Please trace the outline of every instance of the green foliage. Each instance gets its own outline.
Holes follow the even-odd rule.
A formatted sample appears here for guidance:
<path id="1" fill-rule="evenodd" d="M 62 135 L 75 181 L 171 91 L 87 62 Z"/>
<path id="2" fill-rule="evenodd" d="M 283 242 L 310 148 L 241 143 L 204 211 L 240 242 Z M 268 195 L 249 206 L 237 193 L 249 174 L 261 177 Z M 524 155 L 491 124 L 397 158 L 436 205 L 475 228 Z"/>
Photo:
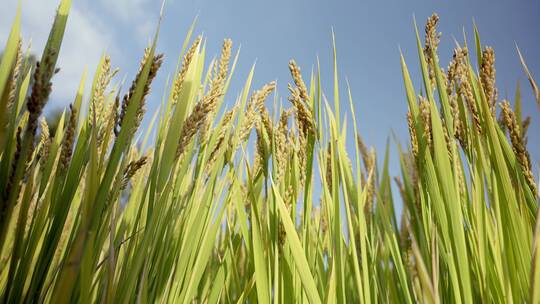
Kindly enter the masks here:
<path id="1" fill-rule="evenodd" d="M 522 119 L 520 93 L 516 93 L 515 109 L 501 102 L 501 120 L 497 120 L 492 51 L 481 47 L 478 32 L 474 32 L 480 74 L 475 73 L 465 48 L 458 48 L 448 71 L 439 68 L 435 14 L 429 19 L 424 47 L 416 29 L 424 95 L 417 95 L 405 61 L 401 58 L 411 140 L 406 149 L 398 146 L 402 176 L 394 178 L 402 200 L 395 203 L 389 168 L 389 147 L 379 170 L 376 151 L 367 147 L 359 136 L 350 89 L 347 98 L 353 121 L 341 120 L 337 59 L 334 45 L 333 101 L 327 101 L 320 80 L 320 70 L 311 75 L 307 86 L 294 60 L 289 63 L 293 84 L 289 85 L 291 106 L 275 104 L 273 114 L 264 103 L 276 86 L 273 82 L 250 94 L 254 68 L 250 73 L 240 95 L 230 109 L 222 109 L 239 54 L 233 57 L 231 41 L 225 39 L 221 56 L 208 64 L 201 36 L 193 39 L 191 27 L 182 48 L 178 70 L 162 103 L 147 129 L 138 131 L 150 86 L 162 63 L 162 55 L 154 53 L 159 29 L 143 58 L 131 87 L 124 95 L 119 91 L 109 57 L 104 55 L 94 75 L 89 99 L 84 99 L 85 75 L 69 109 L 62 113 L 54 130 L 50 130 L 41 113 L 50 93 L 50 81 L 53 77 L 71 2 L 62 0 L 40 63 L 31 71 L 21 51 L 19 9 L 0 64 L 0 220 L 0 298 L 2 302 L 103 302 L 107 303 L 204 302 L 318 303 L 425 302 L 497 302 L 540 303 L 540 217 L 538 193 L 526 147 L 526 125 Z M 395 218 L 395 204 L 404 206 L 401 220 Z M 352 156 L 346 147 L 349 137 L 356 139 Z M 521 58 L 534 90 L 537 86 Z"/>

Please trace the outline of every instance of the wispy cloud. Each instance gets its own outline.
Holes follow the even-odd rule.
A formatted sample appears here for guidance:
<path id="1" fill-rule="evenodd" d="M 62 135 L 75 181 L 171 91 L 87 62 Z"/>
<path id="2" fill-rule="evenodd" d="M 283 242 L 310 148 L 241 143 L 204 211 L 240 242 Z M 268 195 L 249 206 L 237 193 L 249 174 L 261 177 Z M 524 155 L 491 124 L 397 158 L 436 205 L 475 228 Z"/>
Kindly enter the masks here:
<path id="1" fill-rule="evenodd" d="M 51 107 L 63 106 L 73 100 L 82 75 L 85 68 L 94 70 L 102 53 L 106 50 L 110 53 L 118 53 L 111 32 L 107 30 L 106 24 L 91 11 L 84 9 L 75 1 L 70 14 L 58 62 L 61 72 L 53 78 L 53 91 L 50 101 Z M 32 47 L 31 51 L 39 58 L 46 42 L 50 28 L 57 8 L 48 0 L 23 1 L 22 14 L 22 37 L 26 46 L 31 40 Z M 18 0 L 7 0 L 1 6 L 1 11 L 6 12 L 5 17 L 0 20 L 0 41 L 5 42 L 14 18 L 7 17 L 11 11 L 14 16 Z"/>
<path id="2" fill-rule="evenodd" d="M 130 27 L 134 29 L 137 36 L 136 38 L 141 41 L 146 41 L 151 34 L 155 26 L 157 9 L 159 9 L 159 2 L 154 0 L 117 0 L 113 1 L 107 0 L 101 0 L 100 4 L 103 11 L 109 13 L 117 22 Z"/>

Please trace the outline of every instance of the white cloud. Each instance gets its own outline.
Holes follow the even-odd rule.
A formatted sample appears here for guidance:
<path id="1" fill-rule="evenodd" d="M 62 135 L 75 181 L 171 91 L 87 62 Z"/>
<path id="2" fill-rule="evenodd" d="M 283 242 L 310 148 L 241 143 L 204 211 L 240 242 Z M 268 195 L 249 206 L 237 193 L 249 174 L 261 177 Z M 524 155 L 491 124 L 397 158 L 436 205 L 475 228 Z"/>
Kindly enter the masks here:
<path id="1" fill-rule="evenodd" d="M 148 0 L 117 0 L 113 1 L 107 0 L 101 0 L 103 7 L 112 13 L 123 22 L 127 22 L 131 20 L 136 20 L 140 18 L 145 15 L 145 4 L 149 2 Z"/>
<path id="2" fill-rule="evenodd" d="M 133 43 L 141 47 L 146 46 L 152 37 L 161 5 L 161 0 L 75 0 L 72 5 L 62 46 L 59 57 L 58 66 L 62 69 L 53 79 L 53 90 L 48 106 L 55 107 L 64 106 L 73 101 L 85 68 L 89 71 L 86 82 L 86 94 L 90 88 L 92 78 L 100 57 L 104 52 L 108 53 L 116 64 L 122 67 L 133 60 L 138 61 L 141 49 L 137 49 L 136 55 L 132 53 Z M 42 52 L 51 27 L 59 0 L 22 0 L 22 34 L 25 47 L 32 39 L 32 53 L 39 58 Z M 0 51 L 7 38 L 16 12 L 19 0 L 0 0 L 0 11 L 2 15 L 0 19 Z"/>
<path id="3" fill-rule="evenodd" d="M 91 83 L 91 77 L 101 55 L 105 51 L 113 54 L 117 53 L 111 33 L 107 28 L 102 20 L 90 10 L 82 9 L 75 0 L 70 13 L 58 63 L 62 71 L 53 78 L 53 92 L 49 102 L 54 106 L 62 106 L 73 101 L 82 75 L 85 68 L 89 69 L 89 77 L 87 81 L 87 89 Z M 22 3 L 22 34 L 25 45 L 32 39 L 32 52 L 39 57 L 43 49 L 56 12 L 56 2 L 48 0 L 27 0 Z M 5 17 L 0 20 L 0 43 L 4 44 L 8 36 L 16 9 L 18 0 L 6 0 L 0 7 Z"/>
<path id="4" fill-rule="evenodd" d="M 78 87 L 84 68 L 88 69 L 90 78 L 87 80 L 87 84 L 91 84 L 91 77 L 101 56 L 105 51 L 110 54 L 116 52 L 116 46 L 111 38 L 110 32 L 100 27 L 94 16 L 75 7 L 71 11 L 66 31 L 58 65 L 62 69 L 55 82 L 62 85 L 55 86 L 60 90 L 61 97 L 73 98 Z"/>
<path id="5" fill-rule="evenodd" d="M 134 29 L 137 36 L 137 40 L 146 42 L 146 41 L 154 29 L 157 20 L 156 17 L 161 5 L 159 0 L 101 0 L 101 5 L 103 10 L 106 11 L 119 22 Z"/>

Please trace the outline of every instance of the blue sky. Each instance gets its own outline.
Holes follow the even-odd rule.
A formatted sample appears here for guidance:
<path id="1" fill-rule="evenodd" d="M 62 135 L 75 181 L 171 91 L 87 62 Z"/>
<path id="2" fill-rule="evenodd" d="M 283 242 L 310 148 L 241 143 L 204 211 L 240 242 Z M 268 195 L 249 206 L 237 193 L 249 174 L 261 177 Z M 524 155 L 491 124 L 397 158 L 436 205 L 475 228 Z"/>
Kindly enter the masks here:
<path id="1" fill-rule="evenodd" d="M 228 97 L 229 102 L 233 101 L 241 87 L 252 64 L 257 61 L 254 86 L 258 87 L 269 81 L 277 79 L 281 97 L 286 95 L 286 83 L 290 81 L 287 64 L 291 58 L 296 59 L 305 73 L 309 72 L 319 56 L 323 74 L 323 84 L 331 97 L 332 57 L 332 27 L 336 36 L 340 79 L 343 89 L 347 78 L 351 86 L 360 131 L 368 144 L 376 146 L 381 159 L 388 136 L 393 131 L 403 143 L 408 139 L 405 115 L 407 109 L 399 62 L 399 47 L 403 51 L 416 85 L 420 87 L 413 23 L 414 15 L 421 27 L 431 12 L 437 12 L 441 18 L 439 29 L 443 34 L 440 51 L 444 66 L 450 59 L 454 39 L 463 42 L 463 30 L 472 38 L 473 19 L 478 26 L 483 44 L 493 46 L 496 54 L 497 83 L 500 98 L 513 97 L 517 81 L 521 81 L 525 113 L 532 116 L 533 120 L 529 130 L 529 146 L 536 173 L 540 159 L 540 116 L 526 78 L 519 63 L 515 45 L 519 46 L 533 74 L 540 78 L 540 1 L 527 0 L 519 1 L 419 1 L 319 1 L 297 0 L 251 1 L 167 0 L 158 51 L 165 52 L 166 60 L 153 89 L 148 108 L 151 113 L 159 103 L 166 77 L 174 70 L 181 44 L 192 21 L 198 15 L 197 32 L 206 35 L 209 55 L 218 54 L 222 38 L 232 38 L 236 48 L 241 45 L 240 59 Z M 74 0 L 59 64 L 63 71 L 56 78 L 49 107 L 61 107 L 72 101 L 84 67 L 93 72 L 101 54 L 105 51 L 111 55 L 113 66 L 121 68 L 119 82 L 124 75 L 131 81 L 143 51 L 153 33 L 162 3 L 156 0 Z M 23 0 L 23 37 L 26 44 L 31 37 L 34 53 L 41 53 L 56 7 L 56 0 Z M 5 43 L 18 0 L 1 0 L 0 43 Z M 395 156 L 391 167 L 394 174 L 399 174 Z"/>

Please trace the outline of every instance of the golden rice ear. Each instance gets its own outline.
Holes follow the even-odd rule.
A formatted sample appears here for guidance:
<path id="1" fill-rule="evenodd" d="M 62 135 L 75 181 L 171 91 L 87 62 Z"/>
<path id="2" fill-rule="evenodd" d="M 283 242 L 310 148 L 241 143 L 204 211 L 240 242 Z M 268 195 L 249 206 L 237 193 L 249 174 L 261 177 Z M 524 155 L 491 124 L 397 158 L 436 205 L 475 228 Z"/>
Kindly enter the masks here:
<path id="1" fill-rule="evenodd" d="M 140 103 L 135 115 L 134 125 L 131 132 L 135 132 L 138 128 L 145 112 L 145 100 L 150 91 L 150 86 L 163 62 L 163 54 L 157 54 L 151 58 L 150 66 L 146 77 L 146 81 L 143 85 L 143 89 Z M 152 48 L 146 48 L 142 59 L 140 63 L 138 72 L 130 88 L 123 98 L 120 112 L 117 121 L 117 129 L 114 133 L 118 136 L 128 109 L 129 104 L 137 89 L 138 84 L 148 60 L 152 51 Z"/>
<path id="2" fill-rule="evenodd" d="M 146 156 L 142 156 L 142 157 L 135 161 L 131 161 L 124 170 L 123 177 L 121 184 L 120 191 L 122 191 L 126 189 L 127 185 L 132 177 L 147 163 L 148 157 Z"/>
<path id="3" fill-rule="evenodd" d="M 224 39 L 220 57 L 208 63 L 200 35 L 189 48 L 193 26 L 184 42 L 179 68 L 158 108 L 140 136 L 134 136 L 143 117 L 151 86 L 163 62 L 163 55 L 155 54 L 158 29 L 151 47 L 146 49 L 134 81 L 122 101 L 117 88 L 107 90 L 115 73 L 107 56 L 99 63 L 90 94 L 86 94 L 84 75 L 72 106 L 61 117 L 55 132 L 42 117 L 43 108 L 51 89 L 51 83 L 70 0 L 64 0 L 37 73 L 20 75 L 19 17 L 0 64 L 0 108 L 11 102 L 8 122 L 0 110 L 0 301 L 8 303 L 29 302 L 85 302 L 130 303 L 138 302 L 219 303 L 224 302 L 373 303 L 507 302 L 538 303 L 540 298 L 540 218 L 538 196 L 526 135 L 530 120 L 522 117 L 519 93 L 513 110 L 510 101 L 501 102 L 501 123 L 492 118 L 497 97 L 494 50 L 481 47 L 475 26 L 476 56 L 480 58 L 477 71 L 469 62 L 467 48 L 457 48 L 445 74 L 439 66 L 436 52 L 440 41 L 436 13 L 427 20 L 425 44 L 416 35 L 421 74 L 411 78 L 403 55 L 400 59 L 408 105 L 407 120 L 411 148 L 388 144 L 379 164 L 375 148 L 367 145 L 358 133 L 352 94 L 348 88 L 349 106 L 342 119 L 335 39 L 330 87 L 334 90 L 333 104 L 327 100 L 321 69 L 311 75 L 308 87 L 295 60 L 288 62 L 292 80 L 288 88 L 291 108 L 284 108 L 276 93 L 273 110 L 266 107 L 266 100 L 277 89 L 274 81 L 253 90 L 254 71 L 252 67 L 231 111 L 221 111 L 238 57 L 231 60 L 232 42 Z M 416 92 L 412 79 L 422 80 L 423 93 Z M 32 92 L 25 92 L 33 76 Z"/>
<path id="4" fill-rule="evenodd" d="M 40 163 L 43 168 L 45 164 L 49 155 L 50 148 L 51 142 L 48 124 L 47 123 L 45 119 L 46 118 L 41 118 L 40 123 L 40 130 L 41 128 L 39 146 L 40 148 L 39 153 Z"/>
<path id="5" fill-rule="evenodd" d="M 11 72 L 11 77 L 9 81 L 8 87 L 9 91 L 7 101 L 6 108 L 8 113 L 17 114 L 13 111 L 15 103 L 15 100 L 17 93 L 18 86 L 17 86 L 21 72 L 23 58 L 22 47 L 22 38 L 19 38 L 17 46 L 17 50 L 15 59 L 15 63 L 12 71 Z"/>
<path id="6" fill-rule="evenodd" d="M 3 200 L 6 201 L 8 200 L 10 196 L 16 182 L 15 177 L 17 163 L 18 163 L 21 156 L 22 146 L 22 140 L 21 136 L 22 132 L 22 128 L 18 126 L 17 131 L 15 137 L 16 141 L 14 154 L 13 156 L 13 160 L 11 164 L 10 173 L 6 186 L 6 189 L 4 194 L 3 195 Z"/>
<path id="7" fill-rule="evenodd" d="M 59 171 L 61 174 L 65 174 L 71 161 L 73 150 L 74 143 L 76 134 L 75 134 L 77 126 L 77 110 L 70 104 L 69 109 L 70 107 L 70 115 L 68 123 L 63 140 L 62 144 L 62 148 L 59 163 Z"/>
<path id="8" fill-rule="evenodd" d="M 423 121 L 424 129 L 424 134 L 423 134 L 429 148 L 430 147 L 431 149 L 433 139 L 431 121 L 431 107 L 429 101 L 424 98 L 424 97 L 420 95 L 418 96 L 420 103 L 419 101 L 419 106 L 421 117 Z"/>
<path id="9" fill-rule="evenodd" d="M 189 68 L 194 56 L 198 49 L 202 38 L 199 34 L 195 40 L 192 45 L 186 53 L 183 58 L 182 66 L 175 80 L 173 85 L 172 96 L 173 104 L 177 103 L 182 88 Z"/>
<path id="10" fill-rule="evenodd" d="M 275 80 L 263 86 L 260 90 L 254 91 L 251 96 L 247 107 L 244 120 L 240 128 L 239 133 L 239 137 L 241 141 L 246 140 L 250 133 L 257 120 L 261 114 L 261 111 L 264 111 L 264 105 L 265 101 L 269 95 L 273 92 L 276 86 Z"/>
<path id="11" fill-rule="evenodd" d="M 495 85 L 496 72 L 495 67 L 495 56 L 493 48 L 487 46 L 482 53 L 482 62 L 480 70 L 480 77 L 482 86 L 485 96 L 490 108 L 492 116 L 495 118 L 496 111 L 497 91 Z"/>
<path id="12" fill-rule="evenodd" d="M 418 142 L 416 132 L 412 115 L 411 111 L 407 111 L 407 119 L 409 134 L 410 136 L 411 146 L 414 157 L 418 157 Z"/>
<path id="13" fill-rule="evenodd" d="M 289 64 L 289 68 L 290 72 L 295 84 L 297 87 L 299 91 L 299 97 L 306 102 L 308 102 L 307 101 L 309 97 L 307 88 L 304 81 L 303 80 L 301 72 L 299 67 L 295 61 L 296 60 L 290 60 Z"/>
<path id="14" fill-rule="evenodd" d="M 103 56 L 101 65 L 99 68 L 99 74 L 94 89 L 92 93 L 92 99 L 90 102 L 90 111 L 89 115 L 91 124 L 95 121 L 99 124 L 102 122 L 103 110 L 105 99 L 105 91 L 110 82 L 113 75 L 111 69 L 110 56 Z"/>
<path id="15" fill-rule="evenodd" d="M 436 87 L 435 73 L 433 70 L 435 67 L 435 60 L 433 57 L 432 52 L 436 54 L 438 46 L 440 42 L 441 33 L 437 33 L 437 24 L 439 20 L 439 16 L 434 12 L 428 19 L 425 26 L 425 45 L 423 50 L 428 66 L 429 77 L 431 82 L 431 85 L 433 89 Z"/>
<path id="16" fill-rule="evenodd" d="M 531 189 L 532 193 L 536 193 L 536 183 L 532 171 L 532 167 L 529 154 L 527 150 L 523 141 L 522 131 L 519 123 L 517 122 L 514 111 L 512 109 L 508 101 L 506 100 L 500 103 L 503 118 L 503 122 L 509 132 L 512 145 L 513 149 L 516 154 L 517 159 L 521 167 L 523 173 Z"/>

